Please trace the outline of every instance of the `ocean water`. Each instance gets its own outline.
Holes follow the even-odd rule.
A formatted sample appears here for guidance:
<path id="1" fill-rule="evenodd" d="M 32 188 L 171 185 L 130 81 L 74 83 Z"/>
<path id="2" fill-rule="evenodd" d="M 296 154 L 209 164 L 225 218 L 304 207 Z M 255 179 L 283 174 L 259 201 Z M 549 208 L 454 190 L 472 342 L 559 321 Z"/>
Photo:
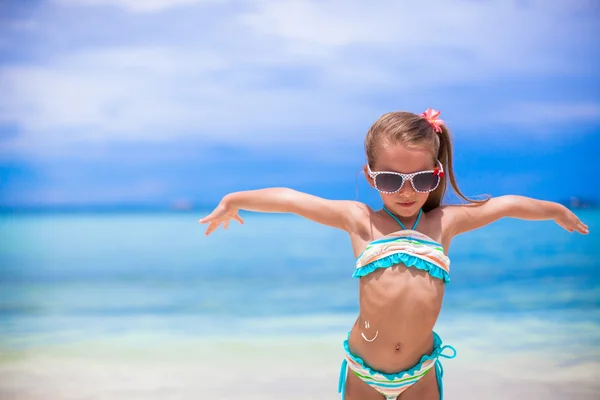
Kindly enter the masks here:
<path id="1" fill-rule="evenodd" d="M 150 335 L 193 338 L 223 336 L 256 337 L 263 335 L 345 335 L 358 313 L 357 282 L 351 276 L 355 264 L 347 234 L 291 215 L 244 213 L 245 225 L 232 224 L 228 231 L 219 230 L 209 237 L 204 236 L 205 226 L 197 223 L 203 212 L 186 213 L 74 214 L 5 214 L 0 216 L 0 349 L 22 349 L 88 340 Z M 452 337 L 470 337 L 472 346 L 504 338 L 505 346 L 577 346 L 582 357 L 600 345 L 600 211 L 583 211 L 578 214 L 590 227 L 589 236 L 568 233 L 551 221 L 534 222 L 506 219 L 454 239 L 450 250 L 452 282 L 447 286 L 445 302 L 437 327 Z"/>

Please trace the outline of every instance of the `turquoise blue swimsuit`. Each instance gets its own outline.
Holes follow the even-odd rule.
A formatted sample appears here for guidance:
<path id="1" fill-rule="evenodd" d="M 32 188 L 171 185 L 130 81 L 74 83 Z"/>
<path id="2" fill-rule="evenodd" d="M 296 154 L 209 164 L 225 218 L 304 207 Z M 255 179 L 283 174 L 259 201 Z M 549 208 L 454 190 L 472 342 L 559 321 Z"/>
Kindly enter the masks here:
<path id="1" fill-rule="evenodd" d="M 431 238 L 415 230 L 421 218 L 421 210 L 411 230 L 407 230 L 399 219 L 384 207 L 385 211 L 399 224 L 402 230 L 390 234 L 371 242 L 357 259 L 357 268 L 353 276 L 359 278 L 367 275 L 377 269 L 403 264 L 407 267 L 420 269 L 426 271 L 433 277 L 449 283 L 449 268 L 450 260 L 444 253 L 442 245 Z M 442 346 L 442 339 L 433 331 L 434 345 L 432 353 L 422 357 L 419 363 L 408 370 L 393 374 L 387 374 L 373 370 L 360 358 L 351 353 L 348 344 L 348 338 L 343 342 L 346 356 L 342 363 L 338 388 L 338 392 L 342 393 L 342 400 L 345 398 L 345 386 L 348 369 L 366 383 L 384 396 L 389 400 L 395 399 L 404 391 L 420 380 L 431 368 L 435 368 L 439 388 L 440 398 L 443 400 L 443 387 L 442 383 L 443 369 L 439 358 L 455 358 L 456 350 L 451 346 Z M 443 354 L 446 349 L 451 350 L 452 354 Z"/>

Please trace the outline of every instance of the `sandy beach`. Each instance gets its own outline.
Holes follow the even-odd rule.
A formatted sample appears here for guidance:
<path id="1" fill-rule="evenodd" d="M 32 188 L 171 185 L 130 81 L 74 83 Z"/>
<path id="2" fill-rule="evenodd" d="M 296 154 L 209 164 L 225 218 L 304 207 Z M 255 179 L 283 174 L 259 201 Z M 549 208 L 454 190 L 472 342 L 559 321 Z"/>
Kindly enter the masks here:
<path id="1" fill-rule="evenodd" d="M 165 338 L 157 340 L 132 336 L 117 339 L 8 352 L 1 355 L 0 374 L 0 397 L 4 400 L 35 400 L 184 399 L 239 399 L 264 400 L 287 399 L 340 399 L 336 391 L 342 352 L 339 342 L 340 337 L 300 338 L 287 337 L 283 338 L 242 340 Z M 505 354 L 489 349 L 486 353 L 466 347 L 467 343 L 459 343 L 459 357 L 445 361 L 445 400 L 460 399 L 470 400 L 485 399 L 597 399 L 600 392 L 600 364 L 596 359 L 573 361 L 572 357 L 558 352 L 555 358 L 548 352 L 522 351 Z"/>

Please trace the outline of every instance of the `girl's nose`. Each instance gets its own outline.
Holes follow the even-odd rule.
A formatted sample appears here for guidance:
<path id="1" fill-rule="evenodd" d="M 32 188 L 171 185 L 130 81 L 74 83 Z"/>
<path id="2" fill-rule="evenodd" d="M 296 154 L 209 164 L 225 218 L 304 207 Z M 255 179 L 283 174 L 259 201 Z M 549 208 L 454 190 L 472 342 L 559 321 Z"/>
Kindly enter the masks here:
<path id="1" fill-rule="evenodd" d="M 407 180 L 405 180 L 401 188 L 398 193 L 402 194 L 403 193 L 412 194 L 413 191 L 414 193 L 414 189 L 412 186 L 411 182 Z"/>

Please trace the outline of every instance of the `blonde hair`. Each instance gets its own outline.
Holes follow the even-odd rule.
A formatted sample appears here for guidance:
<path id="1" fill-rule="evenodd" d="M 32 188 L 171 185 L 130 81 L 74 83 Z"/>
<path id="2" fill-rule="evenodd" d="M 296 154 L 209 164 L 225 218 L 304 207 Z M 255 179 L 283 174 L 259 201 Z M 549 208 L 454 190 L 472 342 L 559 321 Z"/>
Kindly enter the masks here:
<path id="1" fill-rule="evenodd" d="M 370 128 L 365 139 L 365 150 L 369 166 L 373 166 L 379 149 L 383 146 L 397 144 L 422 147 L 431 150 L 434 163 L 438 160 L 442 163 L 445 173 L 438 186 L 429 196 L 423 207 L 423 211 L 427 212 L 441 206 L 447 187 L 447 181 L 449 180 L 453 190 L 459 197 L 471 203 L 483 203 L 490 199 L 476 200 L 466 197 L 459 189 L 455 177 L 452 164 L 452 150 L 451 135 L 445 124 L 441 124 L 441 132 L 437 133 L 427 120 L 421 116 L 408 112 L 399 111 L 387 113 L 380 117 Z"/>

